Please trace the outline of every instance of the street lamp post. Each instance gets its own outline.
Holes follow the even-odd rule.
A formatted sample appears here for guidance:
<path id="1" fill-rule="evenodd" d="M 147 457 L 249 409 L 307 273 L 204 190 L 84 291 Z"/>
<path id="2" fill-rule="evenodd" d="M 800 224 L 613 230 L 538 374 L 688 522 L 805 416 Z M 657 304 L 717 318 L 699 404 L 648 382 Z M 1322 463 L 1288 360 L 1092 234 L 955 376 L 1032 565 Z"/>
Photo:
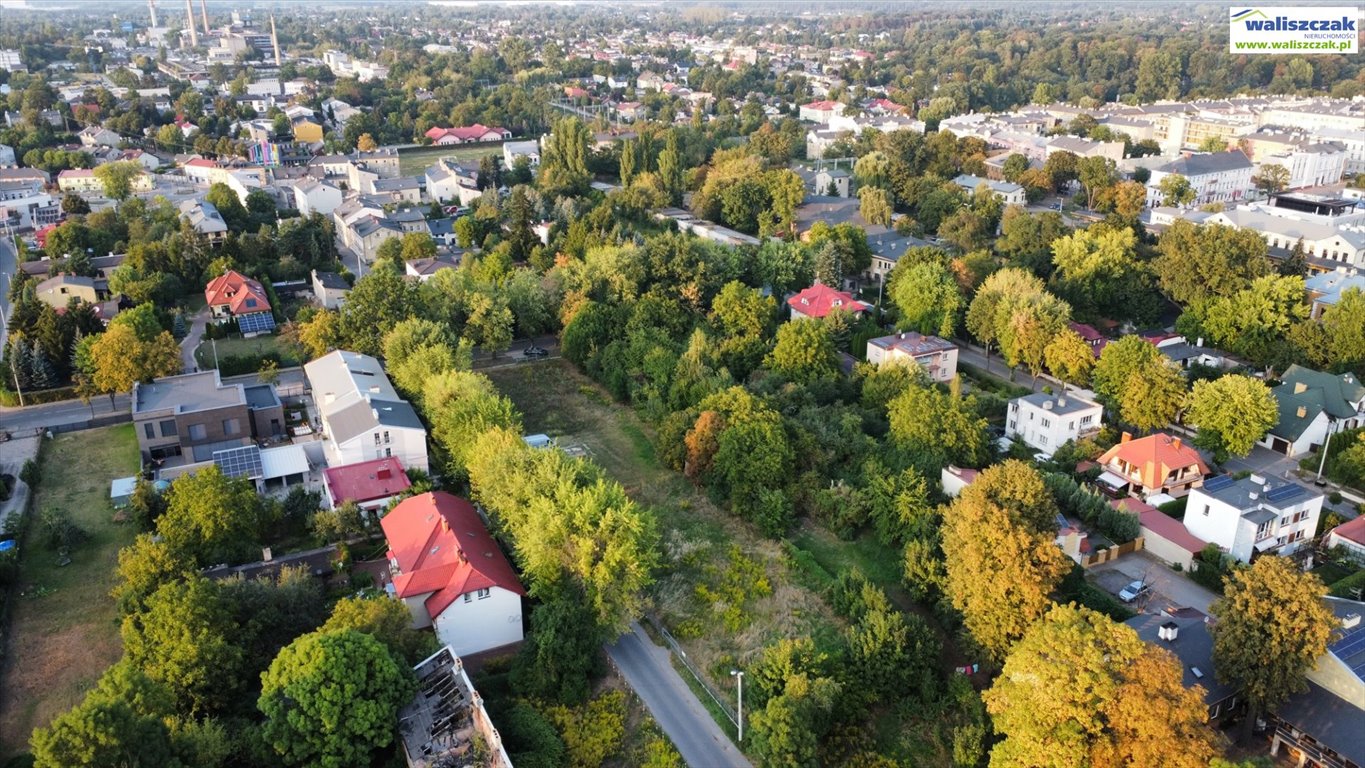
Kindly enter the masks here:
<path id="1" fill-rule="evenodd" d="M 1336 423 L 1330 420 L 1324 441 L 1320 463 L 1316 476 L 1315 483 L 1322 483 L 1322 474 L 1325 466 L 1325 462 L 1330 444 L 1330 440 L 1332 433 L 1332 426 Z"/>
<path id="2" fill-rule="evenodd" d="M 743 732 L 743 720 L 742 701 L 743 679 L 744 674 L 741 670 L 732 669 L 730 673 L 732 677 L 736 677 L 738 683 L 737 696 L 737 715 L 738 741 L 742 744 Z"/>

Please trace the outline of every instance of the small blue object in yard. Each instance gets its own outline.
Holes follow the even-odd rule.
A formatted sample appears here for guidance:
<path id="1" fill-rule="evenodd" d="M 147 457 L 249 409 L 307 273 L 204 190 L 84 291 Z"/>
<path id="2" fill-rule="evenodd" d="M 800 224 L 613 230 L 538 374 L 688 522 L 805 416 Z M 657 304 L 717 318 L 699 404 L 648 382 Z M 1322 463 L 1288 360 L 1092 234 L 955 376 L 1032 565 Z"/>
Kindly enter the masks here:
<path id="1" fill-rule="evenodd" d="M 7 552 L 16 548 L 16 541 L 11 539 L 8 540 L 0 541 L 0 552 Z"/>

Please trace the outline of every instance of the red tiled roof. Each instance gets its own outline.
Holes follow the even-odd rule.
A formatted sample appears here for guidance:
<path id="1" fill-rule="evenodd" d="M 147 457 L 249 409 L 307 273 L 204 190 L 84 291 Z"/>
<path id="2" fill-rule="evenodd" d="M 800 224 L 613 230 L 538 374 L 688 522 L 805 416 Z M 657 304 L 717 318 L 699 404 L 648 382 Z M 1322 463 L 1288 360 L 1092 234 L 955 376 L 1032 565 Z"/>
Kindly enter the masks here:
<path id="1" fill-rule="evenodd" d="M 1365 546 L 1365 514 L 1348 522 L 1342 524 L 1333 529 L 1329 535 L 1342 538 Z"/>
<path id="2" fill-rule="evenodd" d="M 871 309 L 870 305 L 855 299 L 852 295 L 817 282 L 816 284 L 798 293 L 787 300 L 790 307 L 808 317 L 823 318 L 833 309 L 838 308 L 850 312 L 864 312 Z"/>
<path id="3" fill-rule="evenodd" d="M 399 504 L 380 521 L 401 573 L 392 581 L 399 598 L 431 593 L 424 602 L 433 619 L 464 594 L 497 586 L 520 595 L 526 594 L 512 567 L 484 526 L 472 504 L 466 500 L 444 492 L 437 491 L 410 497 Z"/>
<path id="4" fill-rule="evenodd" d="M 828 100 L 821 101 L 816 101 L 803 105 L 804 107 L 815 110 L 824 111 L 834 110 L 842 106 L 839 102 Z"/>
<path id="5" fill-rule="evenodd" d="M 481 138 L 490 132 L 501 134 L 503 129 L 486 126 L 477 123 L 471 126 L 465 127 L 447 128 L 433 127 L 424 134 L 435 142 L 446 136 L 453 136 L 463 141 Z"/>
<path id="6" fill-rule="evenodd" d="M 217 168 L 221 166 L 215 161 L 203 158 L 195 158 L 183 163 L 184 167 Z"/>
<path id="7" fill-rule="evenodd" d="M 1085 340 L 1092 343 L 1104 340 L 1104 336 L 1092 326 L 1085 324 L 1072 321 L 1068 323 L 1068 327 L 1079 335 Z"/>
<path id="8" fill-rule="evenodd" d="M 1200 552 L 1207 546 L 1206 542 L 1190 533 L 1183 523 L 1168 516 L 1153 506 L 1135 498 L 1127 497 L 1110 502 L 1114 507 L 1138 515 L 1141 526 L 1151 531 L 1162 538 L 1192 553 Z"/>
<path id="9" fill-rule="evenodd" d="M 334 506 L 350 499 L 362 503 L 397 495 L 412 486 L 398 458 L 383 458 L 324 469 L 327 487 Z"/>
<path id="10" fill-rule="evenodd" d="M 232 315 L 250 314 L 270 311 L 271 307 L 262 286 L 258 281 L 244 276 L 234 270 L 228 272 L 214 279 L 206 286 L 205 295 L 207 304 L 211 307 L 227 304 Z"/>
<path id="11" fill-rule="evenodd" d="M 1140 474 L 1142 485 L 1147 488 L 1159 488 L 1163 486 L 1166 477 L 1173 471 L 1196 465 L 1201 474 L 1207 475 L 1210 471 L 1198 451 L 1178 438 L 1162 433 L 1155 434 L 1115 445 L 1100 457 L 1099 462 L 1107 466 L 1120 459 L 1137 468 Z"/>

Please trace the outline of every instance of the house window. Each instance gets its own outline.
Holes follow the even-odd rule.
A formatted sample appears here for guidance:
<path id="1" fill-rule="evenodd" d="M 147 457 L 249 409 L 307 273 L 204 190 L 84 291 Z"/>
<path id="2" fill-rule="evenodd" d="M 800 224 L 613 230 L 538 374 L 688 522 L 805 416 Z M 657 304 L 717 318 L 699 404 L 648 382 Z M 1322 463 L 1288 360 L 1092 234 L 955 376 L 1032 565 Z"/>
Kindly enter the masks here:
<path id="1" fill-rule="evenodd" d="M 466 604 L 472 602 L 472 598 L 471 593 L 465 593 L 463 596 L 463 600 Z"/>
<path id="2" fill-rule="evenodd" d="M 189 438 L 196 441 L 207 439 L 207 434 L 206 425 L 201 423 L 189 425 Z"/>
<path id="3" fill-rule="evenodd" d="M 1068 425 L 1068 431 L 1074 431 L 1076 425 L 1075 421 L 1071 421 Z"/>
<path id="4" fill-rule="evenodd" d="M 178 435 L 177 426 L 175 420 L 164 420 L 160 422 L 160 432 L 163 437 L 172 437 Z"/>
<path id="5" fill-rule="evenodd" d="M 154 439 L 156 436 L 154 430 L 154 425 L 150 422 L 144 423 L 144 433 L 146 438 L 150 439 Z"/>
<path id="6" fill-rule="evenodd" d="M 1256 540 L 1260 540 L 1265 538 L 1269 535 L 1270 527 L 1270 521 L 1260 524 L 1257 529 Z"/>
<path id="7" fill-rule="evenodd" d="M 391 442 L 390 435 L 390 431 L 383 431 L 383 441 L 386 445 Z"/>
<path id="8" fill-rule="evenodd" d="M 482 600 L 488 598 L 491 594 L 491 590 L 487 588 L 483 588 L 478 590 L 478 599 Z"/>
<path id="9" fill-rule="evenodd" d="M 1210 514 L 1210 505 L 1206 503 L 1203 508 L 1202 513 L 1203 516 L 1206 517 Z"/>
<path id="10" fill-rule="evenodd" d="M 381 439 L 380 435 L 377 431 L 374 435 L 374 443 L 376 446 L 380 445 Z"/>
<path id="11" fill-rule="evenodd" d="M 1040 425 L 1044 428 L 1050 428 L 1051 424 L 1049 419 L 1043 418 Z"/>
<path id="12" fill-rule="evenodd" d="M 392 457 L 392 449 L 386 447 L 384 450 L 384 455 L 387 459 L 387 457 Z"/>
<path id="13" fill-rule="evenodd" d="M 240 433 L 240 423 L 238 418 L 231 418 L 223 420 L 222 425 L 223 431 L 226 436 L 234 436 Z"/>

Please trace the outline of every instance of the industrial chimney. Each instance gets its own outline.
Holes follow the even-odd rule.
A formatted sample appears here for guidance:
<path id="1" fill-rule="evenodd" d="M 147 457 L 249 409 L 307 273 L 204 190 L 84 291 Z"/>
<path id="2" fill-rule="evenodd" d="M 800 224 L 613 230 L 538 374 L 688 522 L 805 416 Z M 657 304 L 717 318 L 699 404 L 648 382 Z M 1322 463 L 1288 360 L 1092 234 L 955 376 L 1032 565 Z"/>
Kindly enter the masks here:
<path id="1" fill-rule="evenodd" d="M 157 11 L 156 10 L 155 0 L 148 0 L 148 4 L 150 16 L 150 26 L 154 28 L 158 27 Z"/>
<path id="2" fill-rule="evenodd" d="M 186 28 L 189 31 L 191 47 L 198 47 L 198 35 L 194 21 L 192 5 L 192 0 L 185 0 L 187 13 Z"/>
<path id="3" fill-rule="evenodd" d="M 210 30 L 206 7 L 206 0 L 200 0 L 201 8 L 201 17 L 203 25 L 203 30 L 206 37 L 210 34 Z"/>
<path id="4" fill-rule="evenodd" d="M 270 19 L 271 41 L 274 54 L 274 61 L 277 68 L 282 66 L 282 62 L 276 29 L 275 19 L 272 13 Z"/>

